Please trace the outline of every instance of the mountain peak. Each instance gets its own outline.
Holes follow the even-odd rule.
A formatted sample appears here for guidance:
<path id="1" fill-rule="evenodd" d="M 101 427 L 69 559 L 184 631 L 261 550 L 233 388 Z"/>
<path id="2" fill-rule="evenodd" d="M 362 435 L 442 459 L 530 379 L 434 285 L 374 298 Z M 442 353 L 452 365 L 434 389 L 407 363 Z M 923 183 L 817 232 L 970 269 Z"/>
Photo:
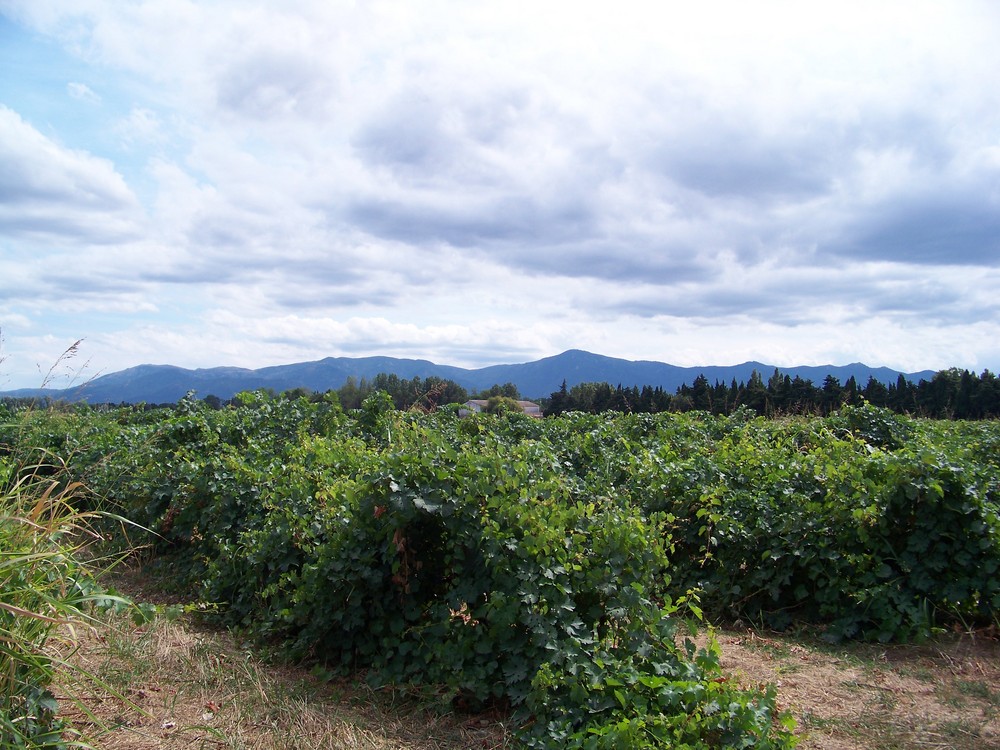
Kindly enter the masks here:
<path id="1" fill-rule="evenodd" d="M 521 364 L 497 365 L 474 369 L 435 364 L 427 360 L 405 359 L 381 356 L 357 358 L 329 357 L 315 361 L 253 369 L 220 367 L 191 370 L 171 365 L 140 365 L 92 379 L 84 385 L 62 390 L 30 390 L 31 395 L 95 403 L 174 403 L 192 390 L 200 397 L 213 395 L 226 400 L 241 391 L 266 388 L 279 392 L 301 387 L 320 392 L 342 388 L 349 378 L 370 380 L 380 374 L 393 374 L 406 379 L 436 377 L 452 380 L 472 392 L 484 391 L 497 384 L 513 383 L 526 398 L 543 398 L 559 389 L 564 380 L 569 387 L 584 382 L 604 382 L 625 387 L 650 385 L 672 392 L 682 385 L 689 385 L 701 374 L 711 382 L 748 381 L 754 370 L 766 378 L 777 369 L 783 373 L 820 383 L 828 374 L 845 381 L 853 375 L 860 384 L 872 377 L 889 385 L 902 374 L 912 380 L 929 379 L 934 372 L 902 373 L 886 368 L 872 368 L 859 363 L 843 366 L 777 368 L 756 361 L 730 366 L 682 367 L 654 361 L 634 361 L 606 356 L 579 349 L 570 349 L 556 355 Z M 29 389 L 0 393 L 9 396 L 28 395 Z"/>

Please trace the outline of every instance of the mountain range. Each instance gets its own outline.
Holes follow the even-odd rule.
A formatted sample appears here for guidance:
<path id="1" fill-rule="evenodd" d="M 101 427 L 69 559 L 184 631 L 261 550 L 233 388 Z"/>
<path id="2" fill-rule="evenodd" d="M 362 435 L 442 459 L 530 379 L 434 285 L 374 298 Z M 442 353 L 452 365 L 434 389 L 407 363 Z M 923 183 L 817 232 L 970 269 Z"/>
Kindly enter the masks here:
<path id="1" fill-rule="evenodd" d="M 754 361 L 730 366 L 684 367 L 653 361 L 635 361 L 609 357 L 578 350 L 571 350 L 532 362 L 468 369 L 421 360 L 386 357 L 330 357 L 315 361 L 253 369 L 221 367 L 194 370 L 168 365 L 142 365 L 100 376 L 84 384 L 66 389 L 22 389 L 0 393 L 8 397 L 47 397 L 58 400 L 98 403 L 174 403 L 191 390 L 200 398 L 213 395 L 225 400 L 242 391 L 263 388 L 279 392 L 300 387 L 319 392 L 342 387 L 350 378 L 371 380 L 380 373 L 393 374 L 405 379 L 439 377 L 456 382 L 471 393 L 486 390 L 496 384 L 513 383 L 525 398 L 543 398 L 560 388 L 564 380 L 569 387 L 584 382 L 606 382 L 613 385 L 661 387 L 671 393 L 684 384 L 690 385 L 700 373 L 711 383 L 747 382 L 756 370 L 766 381 L 777 369 L 793 378 L 798 376 L 819 385 L 830 374 L 843 383 L 853 376 L 862 388 L 871 376 L 886 384 L 895 383 L 900 374 L 914 382 L 933 377 L 934 371 L 904 373 L 884 367 L 874 368 L 858 363 L 841 366 L 807 366 L 780 368 Z"/>

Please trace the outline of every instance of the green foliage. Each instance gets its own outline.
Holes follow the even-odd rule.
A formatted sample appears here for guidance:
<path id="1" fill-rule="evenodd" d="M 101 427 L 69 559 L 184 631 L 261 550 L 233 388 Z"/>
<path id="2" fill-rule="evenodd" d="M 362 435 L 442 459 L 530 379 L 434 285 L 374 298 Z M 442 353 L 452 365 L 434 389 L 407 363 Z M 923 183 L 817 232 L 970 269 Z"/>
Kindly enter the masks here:
<path id="1" fill-rule="evenodd" d="M 511 706 L 525 722 L 524 742 L 533 747 L 789 747 L 791 742 L 776 713 L 773 690 L 739 691 L 720 675 L 716 651 L 676 646 L 681 617 L 670 604 L 697 592 L 699 613 L 782 627 L 808 622 L 834 638 L 897 640 L 923 637 L 942 627 L 992 622 L 1000 605 L 1000 430 L 996 423 L 929 422 L 861 404 L 822 418 L 762 419 L 749 406 L 730 414 L 565 414 L 549 419 L 397 411 L 388 393 L 371 393 L 358 409 L 346 415 L 335 401 L 254 392 L 217 411 L 189 397 L 170 410 L 56 413 L 26 421 L 20 436 L 69 451 L 71 467 L 123 515 L 155 531 L 146 541 L 231 624 L 330 670 L 364 670 L 372 684 L 427 684 L 464 706 Z"/>
<path id="2" fill-rule="evenodd" d="M 869 445 L 891 451 L 901 449 L 913 436 L 913 430 L 909 420 L 886 409 L 874 407 L 868 404 L 854 406 L 847 406 L 843 408 L 829 420 L 830 424 L 840 426 L 849 431 Z"/>
<path id="3" fill-rule="evenodd" d="M 789 714 L 778 713 L 774 686 L 753 690 L 740 690 L 721 673 L 718 645 L 712 640 L 699 650 L 689 636 L 679 645 L 677 610 L 670 608 L 661 612 L 648 611 L 642 618 L 622 623 L 614 632 L 601 639 L 590 652 L 543 664 L 534 678 L 528 705 L 535 715 L 523 735 L 527 748 L 557 747 L 584 750 L 609 750 L 649 748 L 753 748 L 764 749 L 793 748 L 797 742 L 788 731 L 795 725 Z M 697 633 L 697 623 L 691 624 L 690 637 Z"/>
<path id="4" fill-rule="evenodd" d="M 943 624 L 988 622 L 997 616 L 997 585 L 993 574 L 1000 558 L 994 474 L 973 461 L 962 461 L 971 433 L 995 434 L 996 425 L 951 425 L 907 420 L 883 411 L 865 407 L 820 420 L 726 422 L 705 420 L 717 433 L 707 440 L 690 431 L 660 441 L 655 449 L 641 456 L 630 476 L 631 493 L 648 508 L 667 513 L 673 524 L 675 559 L 691 561 L 670 570 L 679 585 L 701 589 L 706 608 L 716 616 L 741 617 L 782 629 L 797 620 L 822 624 L 830 638 L 859 637 L 886 641 L 922 637 Z"/>
<path id="5" fill-rule="evenodd" d="M 362 407 L 363 402 L 376 393 L 381 392 L 387 394 L 395 408 L 431 411 L 445 405 L 463 403 L 469 399 L 466 390 L 453 381 L 434 376 L 423 379 L 416 375 L 412 380 L 401 378 L 395 374 L 380 373 L 371 380 L 361 379 L 360 384 L 354 377 L 349 377 L 346 382 L 336 393 L 345 410 L 354 410 Z"/>
<path id="6" fill-rule="evenodd" d="M 393 399 L 387 391 L 375 391 L 362 402 L 358 423 L 370 439 L 378 442 L 382 442 L 391 438 L 390 424 L 394 407 Z"/>
<path id="7" fill-rule="evenodd" d="M 521 409 L 516 400 L 506 396 L 496 395 L 490 397 L 487 402 L 484 412 L 488 414 L 496 414 L 519 413 Z"/>
<path id="8" fill-rule="evenodd" d="M 214 596 L 238 603 L 234 612 L 263 635 L 285 637 L 295 652 L 352 668 L 367 667 L 374 682 L 428 681 L 446 686 L 469 702 L 522 701 L 538 663 L 569 641 L 586 642 L 612 618 L 624 617 L 639 600 L 629 584 L 665 567 L 657 529 L 641 516 L 607 499 L 589 503 L 576 499 L 576 486 L 551 472 L 555 457 L 541 444 L 523 443 L 501 456 L 491 439 L 457 452 L 439 433 L 420 424 L 397 424 L 394 450 L 358 458 L 337 444 L 316 440 L 307 449 L 314 473 L 311 479 L 288 481 L 276 489 L 280 499 L 262 498 L 270 511 L 261 527 L 245 531 L 211 569 Z M 256 621 L 260 608 L 274 615 Z M 250 602 L 241 592 L 257 592 Z"/>
<path id="9" fill-rule="evenodd" d="M 551 393 L 546 415 L 558 415 L 567 411 L 643 413 L 704 411 L 719 415 L 728 415 L 739 409 L 748 409 L 758 415 L 773 417 L 777 415 L 808 414 L 828 416 L 846 407 L 873 408 L 908 415 L 914 414 L 936 419 L 995 419 L 1000 416 L 1000 378 L 986 369 L 978 376 L 971 372 L 952 368 L 938 372 L 931 379 L 913 383 L 900 373 L 895 383 L 885 384 L 871 376 L 862 388 L 851 375 L 843 385 L 834 375 L 827 375 L 820 386 L 798 375 L 792 378 L 776 369 L 765 385 L 761 372 L 754 371 L 747 382 L 710 383 L 702 373 L 690 383 L 679 386 L 674 394 L 665 393 L 660 387 L 614 386 L 606 382 L 583 382 L 568 390 L 564 381 L 559 391 Z"/>
<path id="10" fill-rule="evenodd" d="M 58 715 L 58 704 L 50 687 L 59 661 L 46 647 L 58 628 L 83 621 L 90 603 L 102 594 L 87 569 L 77 560 L 77 546 L 87 539 L 91 514 L 78 512 L 72 505 L 80 485 L 50 478 L 47 465 L 22 465 L 0 458 L 0 741 L 3 747 L 33 749 L 66 747 L 63 722 Z"/>
<path id="11" fill-rule="evenodd" d="M 877 522 L 867 528 L 862 540 L 873 551 L 875 575 L 869 576 L 856 599 L 880 628 L 878 635 L 881 641 L 897 638 L 902 635 L 926 636 L 937 620 L 975 622 L 993 616 L 1000 608 L 1000 525 L 995 508 L 991 508 L 959 467 L 928 451 L 915 457 L 891 462 L 888 473 L 888 491 L 883 498 Z"/>
<path id="12" fill-rule="evenodd" d="M 520 394 L 516 386 L 512 382 L 508 382 L 502 385 L 495 384 L 488 389 L 483 391 L 476 396 L 480 399 L 490 399 L 498 396 L 511 399 L 515 401 L 521 398 Z"/>

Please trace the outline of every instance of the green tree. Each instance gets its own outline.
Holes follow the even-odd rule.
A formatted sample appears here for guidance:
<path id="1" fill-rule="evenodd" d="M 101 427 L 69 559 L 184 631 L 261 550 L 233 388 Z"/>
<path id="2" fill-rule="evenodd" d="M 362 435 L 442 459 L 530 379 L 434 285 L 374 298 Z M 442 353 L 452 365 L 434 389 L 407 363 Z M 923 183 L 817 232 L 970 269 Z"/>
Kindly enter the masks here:
<path id="1" fill-rule="evenodd" d="M 692 405 L 695 410 L 712 411 L 712 393 L 707 379 L 703 374 L 699 374 L 692 383 L 690 394 Z"/>
<path id="2" fill-rule="evenodd" d="M 503 396 L 518 401 L 521 397 L 517 388 L 513 383 L 508 382 L 502 385 L 495 384 L 487 390 L 481 392 L 477 397 L 481 399 L 488 399 L 494 396 Z"/>
<path id="3" fill-rule="evenodd" d="M 509 413 L 520 413 L 522 410 L 517 401 L 509 397 L 501 395 L 490 396 L 484 409 L 484 413 L 497 415 Z"/>
<path id="4" fill-rule="evenodd" d="M 343 386 L 339 389 L 338 393 L 342 407 L 347 410 L 360 408 L 364 395 L 358 385 L 356 378 L 353 376 L 349 376 Z"/>
<path id="5" fill-rule="evenodd" d="M 463 403 L 468 400 L 468 395 L 465 389 L 453 381 L 430 375 L 423 383 L 423 391 L 419 396 L 419 405 L 430 411 L 446 404 Z"/>
<path id="6" fill-rule="evenodd" d="M 213 394 L 209 394 L 202 399 L 210 408 L 214 410 L 218 410 L 222 408 L 222 400 L 217 396 Z"/>
<path id="7" fill-rule="evenodd" d="M 569 408 L 569 395 L 567 386 L 567 382 L 564 378 L 559 390 L 551 394 L 549 403 L 545 412 L 545 416 L 552 415 L 558 416 Z"/>
<path id="8" fill-rule="evenodd" d="M 765 414 L 768 409 L 768 392 L 761 375 L 757 370 L 754 370 L 749 381 L 746 386 L 743 403 L 754 411 L 759 415 Z"/>
<path id="9" fill-rule="evenodd" d="M 824 413 L 829 413 L 837 409 L 842 404 L 843 388 L 838 378 L 830 374 L 825 377 L 822 388 L 822 405 Z"/>
<path id="10" fill-rule="evenodd" d="M 888 389 L 885 384 L 878 380 L 874 376 L 870 376 L 862 392 L 865 399 L 871 404 L 875 406 L 884 407 L 888 404 Z"/>
<path id="11" fill-rule="evenodd" d="M 777 367 L 768 382 L 767 390 L 770 405 L 769 414 L 784 412 L 788 409 L 792 386 L 790 377 L 787 375 L 782 375 Z"/>

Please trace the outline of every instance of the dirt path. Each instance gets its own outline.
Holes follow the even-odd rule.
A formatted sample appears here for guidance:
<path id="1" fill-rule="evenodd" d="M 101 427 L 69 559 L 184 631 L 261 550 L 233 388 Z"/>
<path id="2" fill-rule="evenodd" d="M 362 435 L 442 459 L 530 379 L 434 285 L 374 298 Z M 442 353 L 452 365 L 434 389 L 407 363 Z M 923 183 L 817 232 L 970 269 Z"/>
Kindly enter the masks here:
<path id="1" fill-rule="evenodd" d="M 1000 748 L 1000 641 L 986 636 L 949 636 L 925 645 L 885 646 L 850 644 L 835 646 L 774 634 L 723 631 L 717 634 L 725 670 L 745 684 L 772 682 L 777 685 L 780 702 L 797 717 L 802 738 L 801 748 L 831 750 L 884 750 L 928 748 L 947 748 L 951 750 L 983 750 Z"/>

